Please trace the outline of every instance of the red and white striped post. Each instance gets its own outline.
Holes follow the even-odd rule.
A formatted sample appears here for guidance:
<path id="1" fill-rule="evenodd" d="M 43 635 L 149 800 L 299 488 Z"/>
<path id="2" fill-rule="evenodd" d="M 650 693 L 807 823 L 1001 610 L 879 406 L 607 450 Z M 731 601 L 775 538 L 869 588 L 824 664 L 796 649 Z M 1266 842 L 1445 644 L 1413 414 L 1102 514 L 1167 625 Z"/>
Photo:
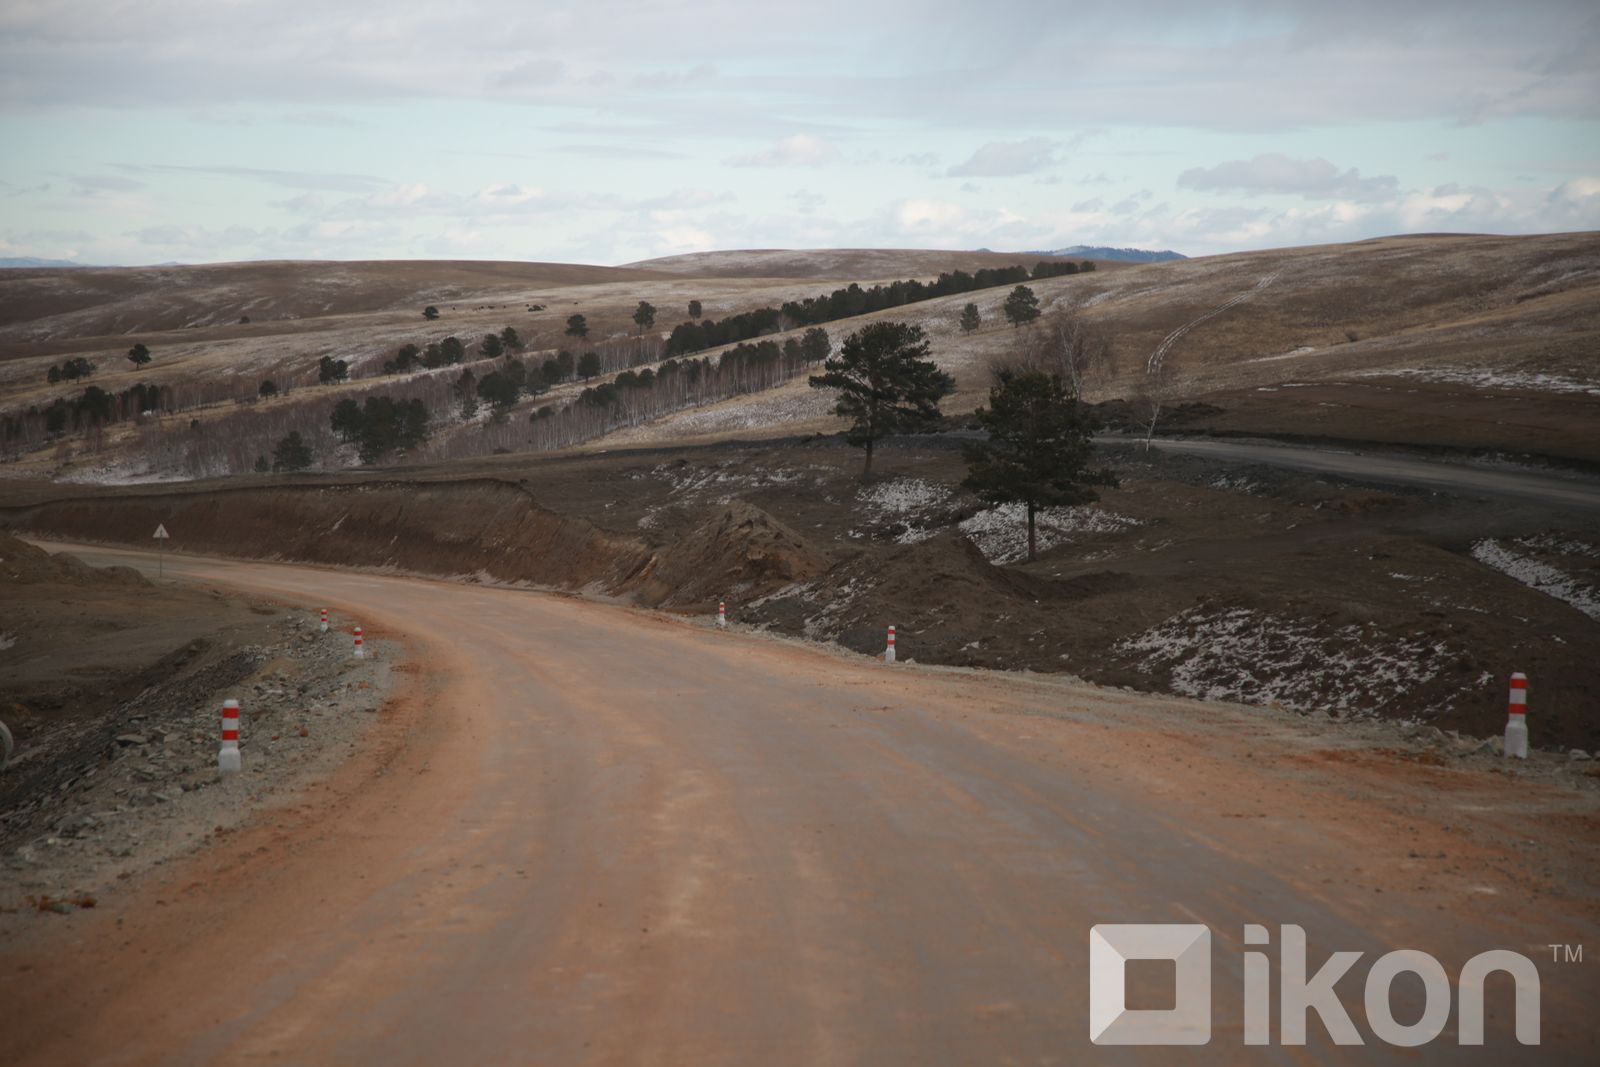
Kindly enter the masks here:
<path id="1" fill-rule="evenodd" d="M 718 628 L 725 629 L 727 625 L 726 615 L 725 602 L 719 601 L 717 617 L 717 624 Z"/>
<path id="2" fill-rule="evenodd" d="M 896 663 L 896 627 L 889 624 L 887 634 L 887 646 L 884 655 L 884 662 L 890 664 Z"/>
<path id="3" fill-rule="evenodd" d="M 358 625 L 354 627 L 354 657 L 362 660 L 365 656 L 362 628 Z"/>
<path id="4" fill-rule="evenodd" d="M 221 746 L 218 758 L 219 772 L 225 775 L 241 772 L 241 758 L 239 748 L 239 706 L 237 700 L 230 699 L 225 701 L 222 718 Z"/>
<path id="5" fill-rule="evenodd" d="M 328 609 L 322 608 L 320 611 L 320 632 L 324 633 L 328 632 L 329 627 L 328 614 Z"/>
<path id="6" fill-rule="evenodd" d="M 1528 732 L 1526 722 L 1527 700 L 1527 680 L 1525 674 L 1518 672 L 1512 674 L 1510 684 L 1509 713 L 1504 742 L 1504 755 L 1509 758 L 1527 759 L 1528 754 Z"/>

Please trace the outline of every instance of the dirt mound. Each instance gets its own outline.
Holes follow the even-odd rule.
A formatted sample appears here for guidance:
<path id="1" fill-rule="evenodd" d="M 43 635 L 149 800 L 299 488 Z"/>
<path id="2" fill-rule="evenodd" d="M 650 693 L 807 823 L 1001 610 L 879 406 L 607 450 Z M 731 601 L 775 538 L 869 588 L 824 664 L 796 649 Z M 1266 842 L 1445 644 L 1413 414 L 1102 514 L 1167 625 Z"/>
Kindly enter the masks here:
<path id="1" fill-rule="evenodd" d="M 1073 618 L 1091 626 L 1092 613 L 1077 606 L 1131 589 L 1136 583 L 1130 576 L 1107 571 L 1063 580 L 1044 578 L 991 564 L 971 539 L 953 534 L 898 547 L 885 554 L 859 552 L 815 580 L 795 584 L 752 606 L 744 619 L 814 639 L 833 640 L 852 650 L 875 655 L 884 649 L 887 625 L 897 625 L 902 659 L 975 666 L 1062 669 L 1059 654 L 1048 655 L 1041 637 L 1048 627 L 1058 631 Z"/>
<path id="2" fill-rule="evenodd" d="M 829 559 L 806 542 L 800 535 L 755 506 L 737 498 L 727 503 L 713 518 L 693 530 L 652 562 L 648 575 L 635 594 L 641 602 L 654 606 L 693 607 L 711 611 L 719 599 L 752 600 L 790 583 L 808 579 L 827 571 Z"/>
<path id="3" fill-rule="evenodd" d="M 158 522 L 171 531 L 173 549 L 240 557 L 388 568 L 445 576 L 482 575 L 495 579 L 573 588 L 594 584 L 611 590 L 626 585 L 650 557 L 639 541 L 605 533 L 585 520 L 559 516 L 539 506 L 524 488 L 505 482 L 482 479 L 467 482 L 284 487 L 51 502 L 18 514 L 15 521 L 32 530 L 69 539 L 146 545 Z"/>
<path id="4" fill-rule="evenodd" d="M 78 584 L 92 583 L 137 586 L 149 586 L 149 582 L 137 570 L 122 566 L 102 568 L 92 567 L 69 553 L 52 554 L 27 543 L 8 533 L 0 530 L 0 584 L 28 584 L 63 581 Z"/>

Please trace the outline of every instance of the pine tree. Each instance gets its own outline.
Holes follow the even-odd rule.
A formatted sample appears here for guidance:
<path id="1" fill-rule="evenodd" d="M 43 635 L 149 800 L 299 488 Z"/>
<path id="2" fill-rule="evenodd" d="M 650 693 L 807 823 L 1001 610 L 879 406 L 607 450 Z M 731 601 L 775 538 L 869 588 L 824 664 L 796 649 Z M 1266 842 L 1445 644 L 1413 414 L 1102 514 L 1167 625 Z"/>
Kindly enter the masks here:
<path id="1" fill-rule="evenodd" d="M 470 369 L 465 369 L 455 383 L 453 387 L 460 406 L 461 418 L 470 419 L 476 414 L 478 407 L 478 400 L 476 392 L 476 378 Z"/>
<path id="2" fill-rule="evenodd" d="M 962 330 L 969 333 L 977 329 L 982 322 L 977 304 L 969 302 L 964 306 L 959 319 L 959 324 Z"/>
<path id="3" fill-rule="evenodd" d="M 345 443 L 351 443 L 359 438 L 362 430 L 363 416 L 362 410 L 355 400 L 347 398 L 337 403 L 330 416 L 330 427 Z"/>
<path id="4" fill-rule="evenodd" d="M 1014 327 L 1024 325 L 1038 318 L 1040 314 L 1038 298 L 1028 286 L 1018 285 L 1006 299 L 1003 306 L 1004 313 Z"/>
<path id="5" fill-rule="evenodd" d="M 520 391 L 519 387 L 504 373 L 497 371 L 492 371 L 479 380 L 476 386 L 476 392 L 479 397 L 491 406 L 496 416 L 503 416 L 517 401 Z"/>
<path id="6" fill-rule="evenodd" d="M 805 361 L 809 363 L 821 362 L 826 358 L 831 349 L 831 341 L 826 331 L 820 327 L 813 327 L 806 330 L 802 337 L 801 348 Z"/>
<path id="7" fill-rule="evenodd" d="M 585 316 L 581 314 L 574 314 L 568 318 L 565 331 L 566 335 L 583 339 L 587 338 L 589 331 Z"/>
<path id="8" fill-rule="evenodd" d="M 655 323 L 656 309 L 646 301 L 640 301 L 632 317 L 639 328 L 640 335 L 647 329 L 652 327 Z"/>
<path id="9" fill-rule="evenodd" d="M 991 504 L 1022 502 L 1027 508 L 1028 561 L 1036 560 L 1036 514 L 1041 508 L 1078 505 L 1100 499 L 1093 486 L 1116 486 L 1116 476 L 1108 469 L 1091 469 L 1091 438 L 1097 423 L 1092 411 L 1080 403 L 1058 376 L 1035 372 L 1004 376 L 1001 383 L 991 389 L 988 408 L 978 408 L 975 416 L 990 438 L 964 447 L 969 470 L 963 485 Z"/>
<path id="10" fill-rule="evenodd" d="M 840 354 L 823 362 L 824 374 L 810 377 L 810 387 L 838 390 L 835 414 L 852 421 L 845 440 L 852 445 L 866 448 L 862 480 L 870 476 L 875 442 L 883 436 L 925 428 L 939 418 L 939 401 L 953 391 L 953 380 L 929 358 L 930 345 L 920 327 L 898 322 L 872 322 L 844 340 Z"/>
<path id="11" fill-rule="evenodd" d="M 134 345 L 127 354 L 127 358 L 137 367 L 142 367 L 151 361 L 151 353 L 145 344 L 141 342 Z"/>
<path id="12" fill-rule="evenodd" d="M 311 450 L 303 441 L 298 431 L 292 431 L 279 441 L 274 449 L 272 467 L 273 471 L 296 472 L 307 468 L 311 465 L 313 458 Z"/>
<path id="13" fill-rule="evenodd" d="M 335 383 L 346 380 L 348 376 L 348 362 L 344 360 L 337 360 L 330 356 L 324 355 L 319 360 L 319 382 L 324 384 Z"/>

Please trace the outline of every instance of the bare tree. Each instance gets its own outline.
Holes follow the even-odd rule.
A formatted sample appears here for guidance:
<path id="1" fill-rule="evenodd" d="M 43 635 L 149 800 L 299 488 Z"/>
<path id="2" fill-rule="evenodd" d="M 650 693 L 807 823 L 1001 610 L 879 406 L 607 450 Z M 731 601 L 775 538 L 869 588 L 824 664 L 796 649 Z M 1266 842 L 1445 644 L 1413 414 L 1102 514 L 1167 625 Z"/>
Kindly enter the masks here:
<path id="1" fill-rule="evenodd" d="M 1133 416 L 1144 429 L 1143 449 L 1148 451 L 1156 431 L 1160 416 L 1173 397 L 1175 386 L 1173 375 L 1166 362 L 1162 361 L 1149 366 L 1129 399 Z"/>
<path id="2" fill-rule="evenodd" d="M 1110 371 L 1113 350 L 1107 336 L 1075 309 L 1059 308 L 1040 319 L 1034 326 L 1021 334 L 1013 348 L 990 359 L 990 371 L 996 382 L 1032 371 L 1060 377 L 1075 396 L 1082 397 L 1086 388 Z"/>

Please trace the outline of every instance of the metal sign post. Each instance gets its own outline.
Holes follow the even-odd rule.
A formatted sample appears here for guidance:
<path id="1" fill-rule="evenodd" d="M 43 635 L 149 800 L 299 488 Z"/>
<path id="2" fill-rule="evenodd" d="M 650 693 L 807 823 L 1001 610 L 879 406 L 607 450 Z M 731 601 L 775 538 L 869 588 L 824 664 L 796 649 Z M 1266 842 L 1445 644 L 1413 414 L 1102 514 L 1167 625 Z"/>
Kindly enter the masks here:
<path id="1" fill-rule="evenodd" d="M 162 577 L 164 573 L 164 554 L 165 542 L 169 539 L 169 535 L 163 524 L 159 524 L 153 536 L 158 542 L 159 551 L 158 556 L 158 578 Z"/>

